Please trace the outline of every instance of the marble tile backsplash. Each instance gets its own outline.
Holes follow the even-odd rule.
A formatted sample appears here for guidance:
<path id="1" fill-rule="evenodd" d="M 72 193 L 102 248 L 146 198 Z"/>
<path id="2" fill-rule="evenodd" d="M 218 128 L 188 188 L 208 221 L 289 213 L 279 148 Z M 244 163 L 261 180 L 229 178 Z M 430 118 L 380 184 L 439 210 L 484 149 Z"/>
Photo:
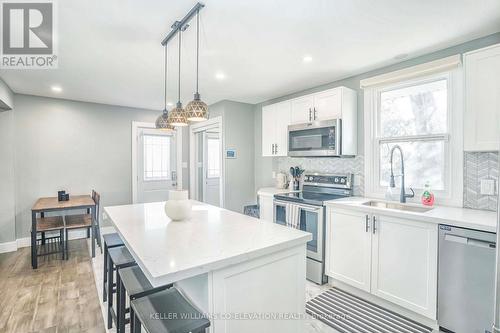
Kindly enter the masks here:
<path id="1" fill-rule="evenodd" d="M 498 192 L 499 170 L 499 152 L 464 152 L 464 207 L 469 208 L 489 210 L 496 211 L 497 207 L 497 195 L 483 195 L 480 193 L 481 183 L 481 179 L 492 179 L 496 181 L 496 189 Z"/>
<path id="2" fill-rule="evenodd" d="M 329 173 L 331 174 L 340 173 L 338 174 L 350 173 L 354 173 L 354 186 L 353 191 L 355 196 L 363 196 L 364 192 L 364 160 L 363 156 L 357 156 L 353 158 L 302 158 L 280 157 L 273 159 L 273 170 L 279 172 L 289 172 L 290 167 L 295 166 L 299 166 L 309 172 Z"/>

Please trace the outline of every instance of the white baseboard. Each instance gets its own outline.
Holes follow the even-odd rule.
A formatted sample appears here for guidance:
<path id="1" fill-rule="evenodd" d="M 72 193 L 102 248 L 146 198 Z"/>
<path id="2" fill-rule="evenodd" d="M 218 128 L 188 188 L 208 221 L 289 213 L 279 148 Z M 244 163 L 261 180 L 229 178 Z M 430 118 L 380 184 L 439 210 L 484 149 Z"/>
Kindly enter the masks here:
<path id="1" fill-rule="evenodd" d="M 10 241 L 12 242 L 8 242 L 0 243 L 0 253 L 12 252 L 17 250 L 17 245 L 16 241 Z"/>
<path id="2" fill-rule="evenodd" d="M 25 238 L 20 238 L 15 241 L 10 242 L 0 243 L 0 253 L 13 252 L 20 248 L 27 247 L 31 246 L 31 237 L 23 237 Z M 69 230 L 68 235 L 69 240 L 79 239 L 86 238 L 88 232 L 84 229 L 80 229 L 76 230 Z M 108 227 L 101 227 L 101 235 L 107 234 L 115 232 L 115 228 L 110 226 Z"/>

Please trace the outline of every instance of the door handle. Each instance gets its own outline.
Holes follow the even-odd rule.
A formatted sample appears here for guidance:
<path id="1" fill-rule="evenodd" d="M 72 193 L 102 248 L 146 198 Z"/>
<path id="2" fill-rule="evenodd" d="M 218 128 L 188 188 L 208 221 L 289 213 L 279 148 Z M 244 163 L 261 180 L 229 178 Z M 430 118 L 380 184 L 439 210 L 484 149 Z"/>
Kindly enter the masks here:
<path id="1" fill-rule="evenodd" d="M 368 213 L 365 217 L 365 232 L 368 232 L 369 230 L 369 217 Z"/>
<path id="2" fill-rule="evenodd" d="M 374 235 L 376 231 L 376 218 L 377 217 L 373 216 L 373 227 L 372 229 Z"/>
<path id="3" fill-rule="evenodd" d="M 314 114 L 314 120 L 318 119 L 317 118 L 317 116 L 316 115 L 317 111 L 314 106 L 313 110 L 314 110 L 313 116 Z"/>

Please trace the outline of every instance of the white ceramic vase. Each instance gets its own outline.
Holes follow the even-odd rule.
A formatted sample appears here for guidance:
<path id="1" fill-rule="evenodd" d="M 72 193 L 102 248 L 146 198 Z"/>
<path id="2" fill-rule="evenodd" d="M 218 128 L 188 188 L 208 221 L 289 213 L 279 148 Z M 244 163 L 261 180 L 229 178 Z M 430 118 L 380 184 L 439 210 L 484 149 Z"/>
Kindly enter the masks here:
<path id="1" fill-rule="evenodd" d="M 169 190 L 169 200 L 165 204 L 165 212 L 168 217 L 174 221 L 182 221 L 190 218 L 192 211 L 192 205 L 188 198 L 188 191 L 180 190 Z"/>

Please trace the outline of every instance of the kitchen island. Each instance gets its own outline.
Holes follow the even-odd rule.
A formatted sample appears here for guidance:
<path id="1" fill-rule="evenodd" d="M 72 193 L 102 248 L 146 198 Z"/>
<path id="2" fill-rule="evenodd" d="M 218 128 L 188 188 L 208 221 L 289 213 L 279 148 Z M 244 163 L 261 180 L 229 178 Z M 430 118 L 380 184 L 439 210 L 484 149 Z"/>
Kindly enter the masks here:
<path id="1" fill-rule="evenodd" d="M 194 201 L 192 216 L 188 221 L 173 222 L 164 214 L 164 202 L 105 207 L 105 214 L 110 220 L 152 285 L 157 286 L 172 283 L 205 313 L 209 314 L 211 322 L 211 332 L 221 333 L 240 332 L 300 332 L 301 326 L 298 320 L 305 312 L 306 243 L 312 238 L 311 234 L 260 220 L 221 208 Z"/>

